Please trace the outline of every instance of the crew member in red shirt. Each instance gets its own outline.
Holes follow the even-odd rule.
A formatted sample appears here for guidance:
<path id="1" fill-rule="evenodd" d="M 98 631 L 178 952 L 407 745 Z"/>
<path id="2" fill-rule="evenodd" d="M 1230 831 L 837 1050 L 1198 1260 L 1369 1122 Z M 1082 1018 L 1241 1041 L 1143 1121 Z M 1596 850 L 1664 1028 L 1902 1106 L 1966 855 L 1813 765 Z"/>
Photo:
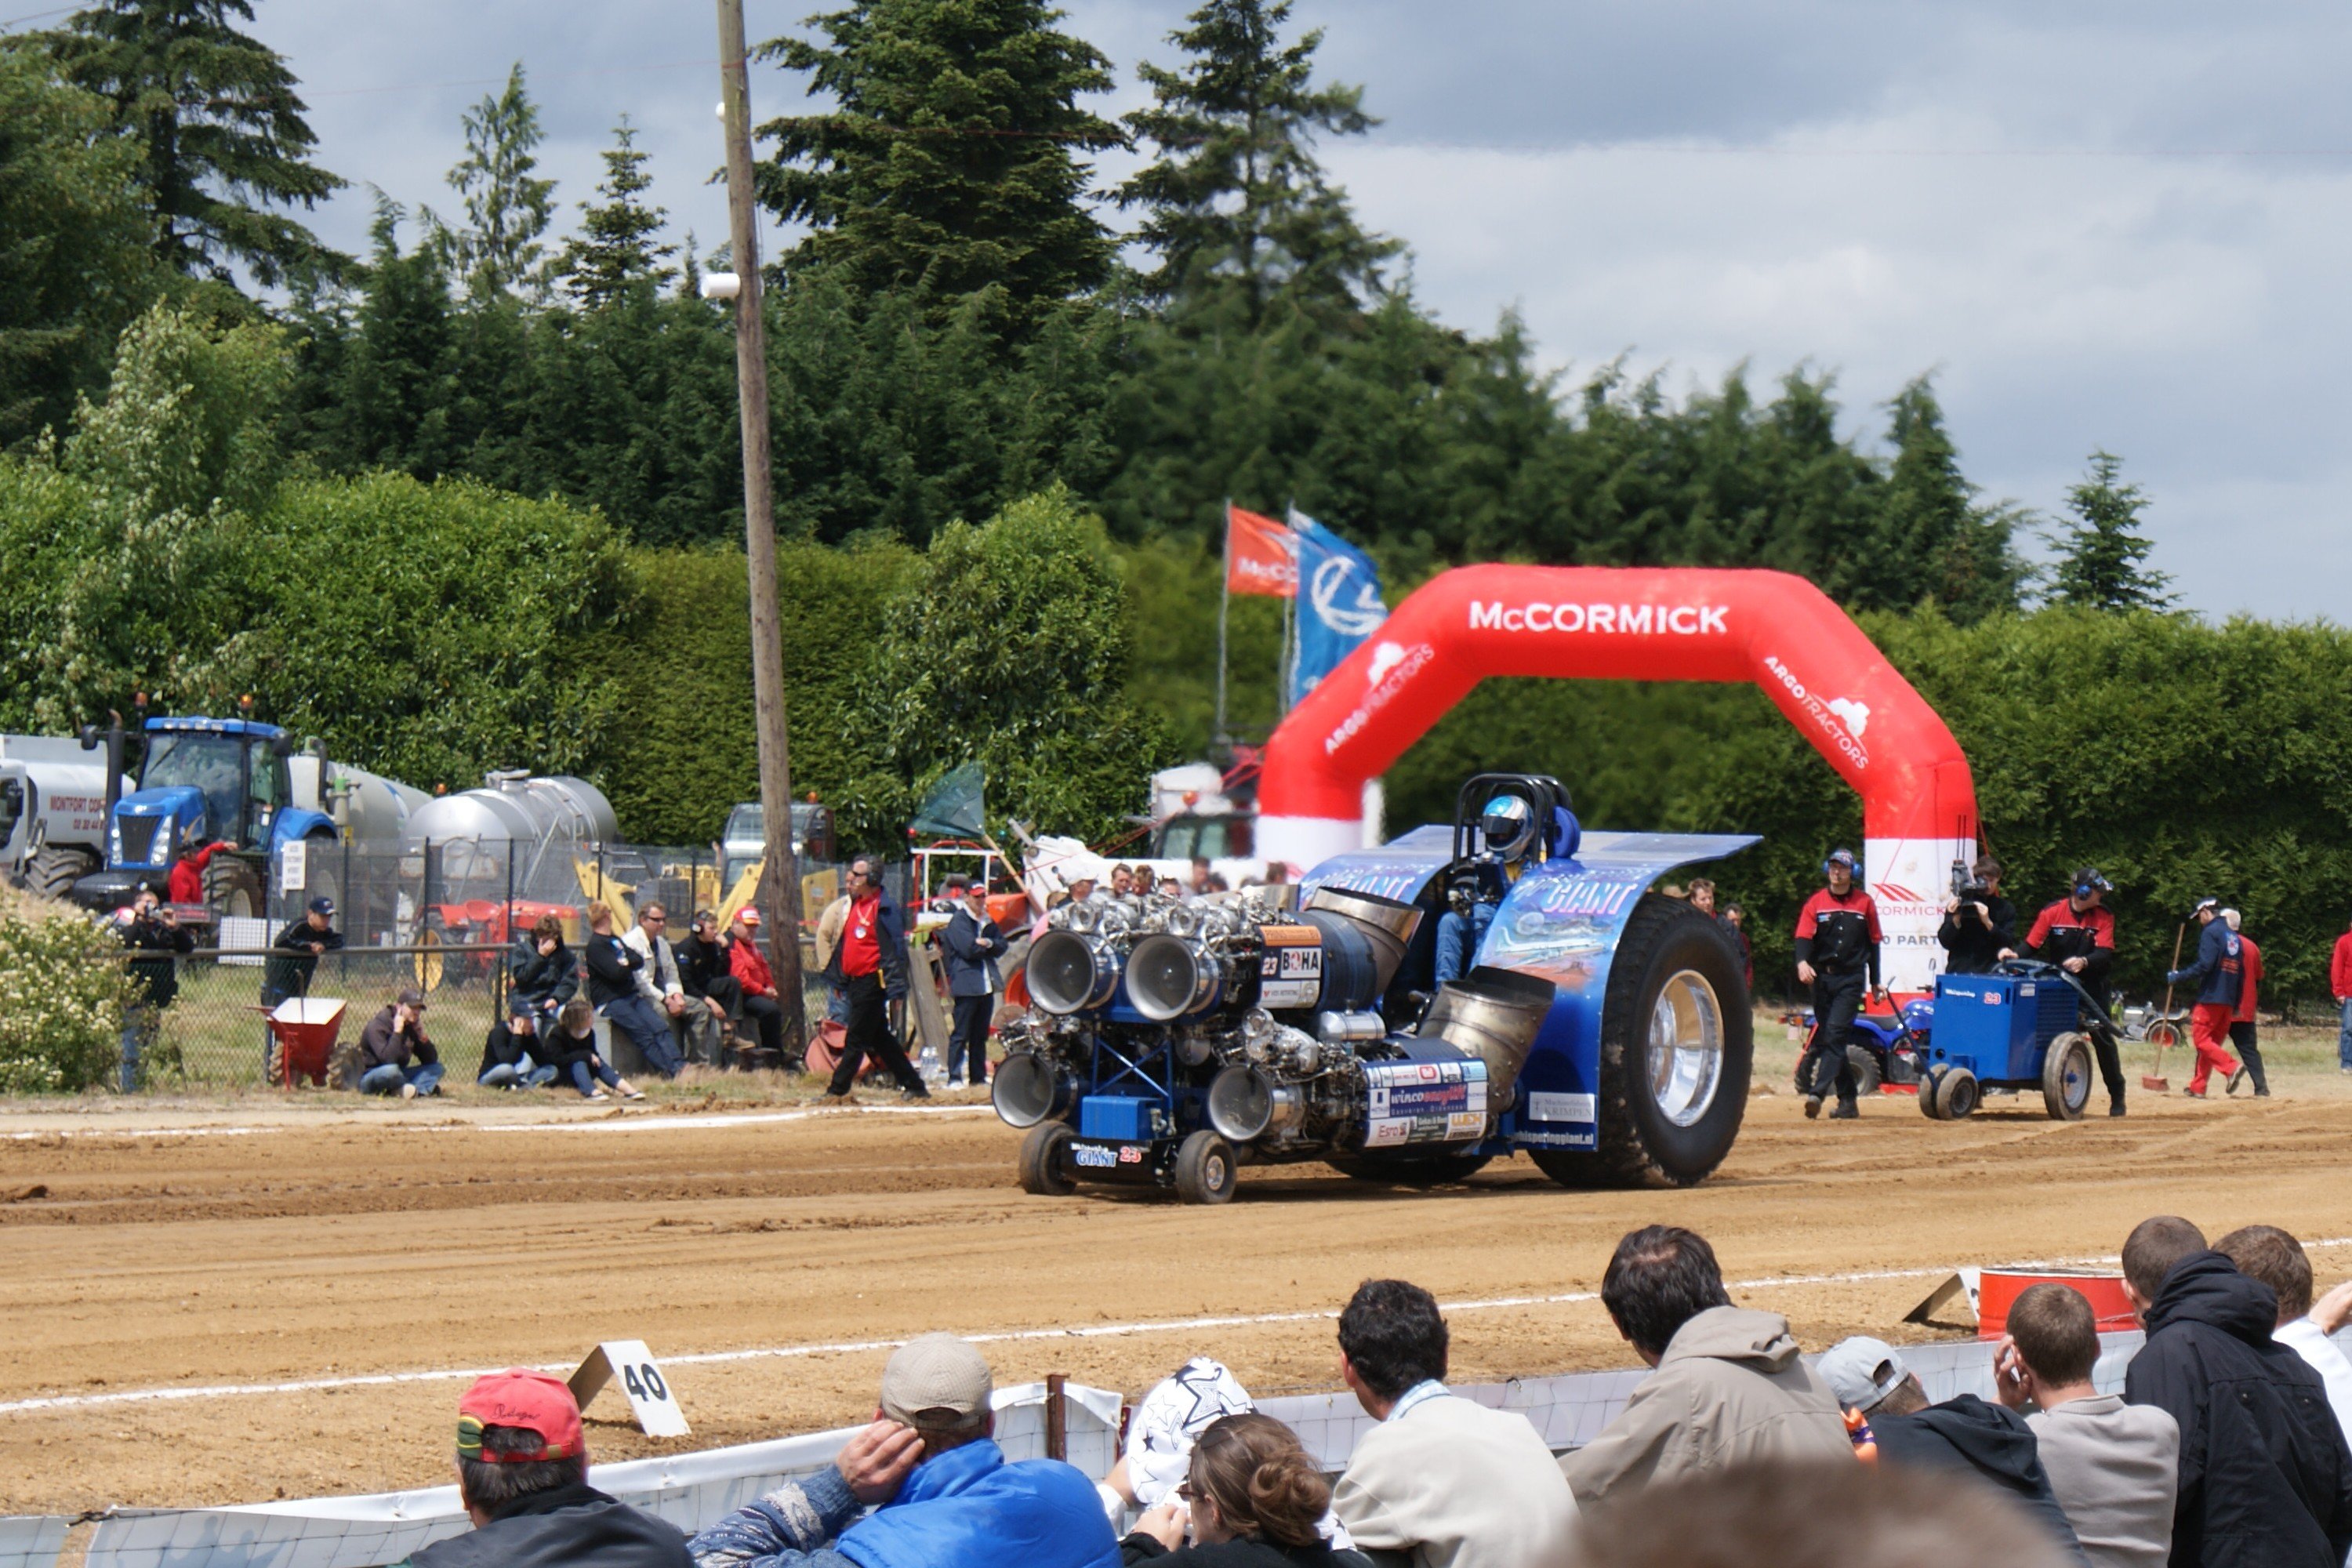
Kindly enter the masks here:
<path id="1" fill-rule="evenodd" d="M 1845 1053 L 1852 1023 L 1868 992 L 1884 995 L 1880 982 L 1881 930 L 1874 900 L 1856 884 L 1857 861 L 1850 850 L 1839 847 L 1822 863 L 1826 887 L 1812 895 L 1798 914 L 1794 933 L 1798 979 L 1811 989 L 1816 1026 L 1812 1041 L 1799 1068 L 1799 1085 L 1806 1092 L 1805 1116 L 1815 1118 L 1833 1082 L 1837 1101 L 1832 1120 L 1858 1118 L 1857 1084 Z"/>
<path id="2" fill-rule="evenodd" d="M 2336 939 L 2331 961 L 2331 991 L 2339 1006 L 2339 1071 L 2352 1075 L 2352 928 Z"/>
<path id="3" fill-rule="evenodd" d="M 2076 871 L 2067 897 L 2050 903 L 2040 911 L 2025 938 L 2024 948 L 2072 973 L 2104 1015 L 2109 1007 L 2109 977 L 2115 949 L 2114 920 L 2103 899 L 2113 885 L 2094 867 Z M 2088 1031 L 2110 1099 L 2110 1117 L 2126 1115 L 2124 1073 L 2111 1031 Z M 2003 949 L 1998 957 L 2008 960 L 2020 956 L 2015 949 Z"/>
<path id="4" fill-rule="evenodd" d="M 201 905 L 205 903 L 205 871 L 215 856 L 221 851 L 234 851 L 237 847 L 229 840 L 218 840 L 183 856 L 173 863 L 168 874 L 167 884 L 168 901 L 175 905 Z"/>
<path id="5" fill-rule="evenodd" d="M 909 1099 L 929 1099 L 927 1088 L 890 1028 L 887 1003 L 906 995 L 908 963 L 902 911 L 882 887 L 876 863 L 870 857 L 860 857 L 851 862 L 846 882 L 850 905 L 826 976 L 844 987 L 847 1006 L 846 1037 L 827 1092 L 835 1099 L 848 1096 L 867 1054 L 885 1066 Z"/>
<path id="6" fill-rule="evenodd" d="M 2258 987 L 2263 973 L 2262 951 L 2252 938 L 2242 934 L 2241 912 L 2233 909 L 2223 909 L 2220 916 L 2232 932 L 2239 932 L 2242 949 L 2242 985 L 2240 999 L 2230 1030 L 2230 1038 L 2240 1053 L 2242 1067 L 2226 1079 L 2225 1093 L 2234 1094 L 2242 1081 L 2251 1078 L 2255 1098 L 2269 1098 L 2264 1069 L 2258 1044 L 2256 1012 Z"/>

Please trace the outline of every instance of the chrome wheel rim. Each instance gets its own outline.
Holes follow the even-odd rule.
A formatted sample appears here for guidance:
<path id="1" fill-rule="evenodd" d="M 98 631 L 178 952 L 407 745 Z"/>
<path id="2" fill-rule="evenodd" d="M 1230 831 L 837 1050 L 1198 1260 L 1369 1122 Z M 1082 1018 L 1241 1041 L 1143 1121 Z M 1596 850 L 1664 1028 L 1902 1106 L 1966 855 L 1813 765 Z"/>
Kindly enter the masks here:
<path id="1" fill-rule="evenodd" d="M 1722 1079 L 1725 1050 L 1725 1025 L 1722 1006 L 1711 984 L 1696 971 L 1684 970 L 1671 976 L 1661 989 L 1649 1023 L 1648 1071 L 1653 1100 L 1662 1114 L 1674 1125 L 1687 1128 L 1702 1118 L 1713 1105 Z"/>

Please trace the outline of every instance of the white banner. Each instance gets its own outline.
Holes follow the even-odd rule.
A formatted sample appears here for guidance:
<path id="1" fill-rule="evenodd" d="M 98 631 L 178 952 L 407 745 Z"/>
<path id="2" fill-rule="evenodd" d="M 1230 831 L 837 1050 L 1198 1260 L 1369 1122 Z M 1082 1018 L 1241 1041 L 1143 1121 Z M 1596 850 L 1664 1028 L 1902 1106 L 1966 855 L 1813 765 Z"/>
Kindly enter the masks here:
<path id="1" fill-rule="evenodd" d="M 1937 935 L 1950 892 L 1953 862 L 1972 863 L 1976 851 L 1974 839 L 1900 839 L 1869 838 L 1864 841 L 1864 886 L 1877 907 L 1883 933 L 1882 967 L 1885 984 L 1895 992 L 1933 992 L 1936 975 L 1943 971 L 1946 955 Z"/>

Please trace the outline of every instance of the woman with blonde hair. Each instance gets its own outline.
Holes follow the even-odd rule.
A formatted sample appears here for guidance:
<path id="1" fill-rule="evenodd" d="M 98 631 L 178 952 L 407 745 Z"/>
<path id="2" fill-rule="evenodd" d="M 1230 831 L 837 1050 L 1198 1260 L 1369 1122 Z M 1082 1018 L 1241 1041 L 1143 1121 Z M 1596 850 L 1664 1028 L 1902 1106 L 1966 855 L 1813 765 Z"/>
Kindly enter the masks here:
<path id="1" fill-rule="evenodd" d="M 1187 1479 L 1170 1500 L 1146 1513 L 1120 1546 L 1124 1568 L 1150 1562 L 1153 1568 L 1370 1568 L 1366 1557 L 1351 1550 L 1334 1550 L 1322 1534 L 1331 1496 L 1329 1484 L 1287 1425 L 1264 1414 L 1247 1413 L 1223 1416 L 1202 1429 L 1192 1448 Z M 1192 1544 L 1184 1544 L 1188 1522 Z"/>

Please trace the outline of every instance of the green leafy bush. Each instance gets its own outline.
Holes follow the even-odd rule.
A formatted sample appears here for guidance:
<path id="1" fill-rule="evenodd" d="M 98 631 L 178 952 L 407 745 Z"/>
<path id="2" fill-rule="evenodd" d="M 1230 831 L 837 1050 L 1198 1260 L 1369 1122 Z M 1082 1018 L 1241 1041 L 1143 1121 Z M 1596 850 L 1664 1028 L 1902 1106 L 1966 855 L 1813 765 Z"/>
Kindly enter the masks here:
<path id="1" fill-rule="evenodd" d="M 72 915 L 49 915 L 8 904 L 0 906 L 0 1094 L 70 1093 L 105 1086 L 119 1058 L 120 1037 L 129 990 L 119 946 L 107 931 Z"/>

